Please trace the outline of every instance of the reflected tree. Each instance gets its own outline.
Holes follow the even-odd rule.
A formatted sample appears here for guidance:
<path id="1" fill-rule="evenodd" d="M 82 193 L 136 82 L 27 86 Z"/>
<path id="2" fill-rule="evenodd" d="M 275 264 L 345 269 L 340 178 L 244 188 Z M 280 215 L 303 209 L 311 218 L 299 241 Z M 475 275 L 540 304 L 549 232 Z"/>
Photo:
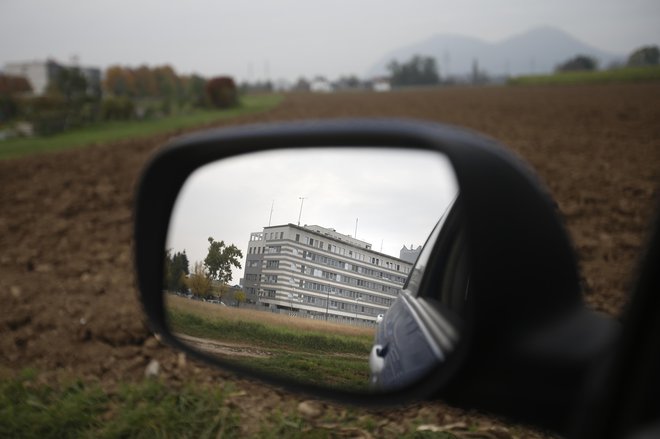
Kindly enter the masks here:
<path id="1" fill-rule="evenodd" d="M 232 278 L 232 267 L 242 268 L 240 260 L 243 256 L 241 251 L 233 244 L 226 246 L 224 241 L 215 241 L 211 236 L 208 239 L 209 244 L 208 253 L 204 261 L 204 266 L 211 278 L 224 284 L 231 282 Z"/>
<path id="2" fill-rule="evenodd" d="M 165 257 L 165 288 L 170 291 L 185 292 L 187 287 L 185 281 L 186 276 L 190 273 L 189 268 L 189 261 L 185 251 L 172 254 L 172 250 L 167 250 Z"/>
<path id="3" fill-rule="evenodd" d="M 200 297 L 212 296 L 212 280 L 204 266 L 201 262 L 196 262 L 193 266 L 192 272 L 186 279 L 186 284 L 193 295 Z"/>

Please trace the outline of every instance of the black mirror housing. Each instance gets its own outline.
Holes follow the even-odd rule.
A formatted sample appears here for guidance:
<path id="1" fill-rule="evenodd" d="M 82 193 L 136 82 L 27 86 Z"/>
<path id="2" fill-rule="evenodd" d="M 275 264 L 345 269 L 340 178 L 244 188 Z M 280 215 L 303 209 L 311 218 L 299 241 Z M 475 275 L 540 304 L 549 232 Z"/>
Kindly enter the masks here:
<path id="1" fill-rule="evenodd" d="M 448 126 L 413 121 L 352 119 L 248 126 L 202 132 L 177 139 L 159 151 L 145 169 L 137 191 L 135 211 L 135 256 L 141 300 L 152 327 L 165 341 L 199 359 L 211 362 L 234 372 L 254 377 L 275 385 L 355 404 L 397 403 L 419 398 L 439 397 L 458 406 L 483 409 L 562 432 L 567 431 L 577 410 L 588 410 L 593 401 L 584 399 L 583 384 L 609 362 L 619 332 L 618 325 L 609 319 L 586 309 L 582 301 L 576 258 L 555 205 L 547 191 L 524 163 L 494 141 L 472 132 Z M 471 295 L 464 317 L 464 332 L 456 351 L 440 371 L 432 371 L 419 382 L 384 395 L 359 395 L 292 383 L 209 358 L 188 348 L 173 337 L 166 322 L 162 295 L 163 259 L 170 214 L 180 188 L 194 170 L 209 162 L 242 154 L 274 149 L 317 148 L 321 147 L 349 148 L 400 147 L 443 153 L 453 165 L 461 195 L 466 244 L 469 252 Z"/>

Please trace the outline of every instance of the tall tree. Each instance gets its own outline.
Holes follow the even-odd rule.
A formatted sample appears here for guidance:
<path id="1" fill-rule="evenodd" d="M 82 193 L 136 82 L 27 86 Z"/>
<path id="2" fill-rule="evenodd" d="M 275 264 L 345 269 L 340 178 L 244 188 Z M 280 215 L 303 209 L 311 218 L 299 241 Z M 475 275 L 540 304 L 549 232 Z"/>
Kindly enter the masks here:
<path id="1" fill-rule="evenodd" d="M 193 266 L 192 272 L 186 279 L 186 283 L 192 294 L 201 297 L 206 297 L 212 295 L 212 279 L 202 263 L 196 262 Z"/>
<path id="2" fill-rule="evenodd" d="M 206 106 L 206 95 L 205 90 L 206 80 L 202 77 L 195 74 L 188 76 L 181 76 L 180 79 L 185 98 L 189 102 L 195 107 L 202 107 Z"/>
<path id="3" fill-rule="evenodd" d="M 651 66 L 660 64 L 660 49 L 656 46 L 647 46 L 636 49 L 629 57 L 627 64 L 629 66 L 641 67 L 646 66 Z"/>
<path id="4" fill-rule="evenodd" d="M 391 61 L 387 67 L 390 72 L 391 81 L 392 85 L 398 86 L 421 85 L 434 85 L 439 83 L 440 79 L 435 58 L 415 55 L 409 61 L 401 63 L 395 60 Z"/>
<path id="5" fill-rule="evenodd" d="M 114 96 L 133 97 L 136 95 L 136 87 L 134 75 L 130 69 L 119 66 L 111 66 L 106 69 L 105 77 L 103 85 L 105 90 Z"/>
<path id="6" fill-rule="evenodd" d="M 171 254 L 171 250 L 166 251 L 165 264 L 165 288 L 171 291 L 185 292 L 186 288 L 186 285 L 184 281 L 186 276 L 190 273 L 189 268 L 189 262 L 185 251 Z"/>
<path id="7" fill-rule="evenodd" d="M 229 283 L 232 278 L 232 266 L 238 268 L 242 268 L 239 259 L 243 257 L 242 252 L 234 245 L 225 246 L 224 241 L 215 241 L 211 236 L 208 239 L 209 244 L 208 253 L 204 261 L 204 265 L 212 279 L 217 280 L 223 283 Z"/>
<path id="8" fill-rule="evenodd" d="M 81 71 L 75 67 L 60 67 L 54 79 L 50 84 L 48 88 L 48 92 L 61 94 L 67 102 L 70 102 L 82 99 L 87 95 L 88 88 L 88 84 L 87 80 Z"/>

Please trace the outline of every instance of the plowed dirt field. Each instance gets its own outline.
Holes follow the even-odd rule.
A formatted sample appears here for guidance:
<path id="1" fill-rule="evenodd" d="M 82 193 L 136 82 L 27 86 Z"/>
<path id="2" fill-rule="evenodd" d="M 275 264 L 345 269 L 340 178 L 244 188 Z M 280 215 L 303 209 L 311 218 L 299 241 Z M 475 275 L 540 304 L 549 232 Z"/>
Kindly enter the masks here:
<path id="1" fill-rule="evenodd" d="M 232 381 L 239 390 L 229 401 L 255 420 L 275 409 L 295 411 L 302 397 L 242 380 L 183 359 L 149 335 L 138 305 L 132 263 L 132 208 L 134 187 L 144 161 L 168 139 L 167 135 L 148 140 L 129 141 L 0 162 L 0 367 L 8 372 L 34 366 L 46 383 L 68 375 L 88 380 L 99 380 L 104 387 L 111 388 L 118 382 L 142 380 L 145 368 L 152 359 L 159 360 L 162 378 L 174 383 L 189 379 L 219 383 Z M 383 93 L 289 94 L 282 105 L 270 113 L 236 119 L 232 124 L 317 118 L 380 116 L 415 118 L 455 124 L 485 133 L 509 147 L 535 167 L 557 201 L 578 252 L 587 302 L 595 308 L 619 316 L 627 299 L 633 271 L 658 194 L 660 171 L 660 84 L 596 86 L 454 88 Z M 423 415 L 438 424 L 457 421 L 469 415 L 434 402 L 372 413 L 383 435 L 409 431 L 408 420 Z M 324 403 L 324 410 L 344 410 Z"/>

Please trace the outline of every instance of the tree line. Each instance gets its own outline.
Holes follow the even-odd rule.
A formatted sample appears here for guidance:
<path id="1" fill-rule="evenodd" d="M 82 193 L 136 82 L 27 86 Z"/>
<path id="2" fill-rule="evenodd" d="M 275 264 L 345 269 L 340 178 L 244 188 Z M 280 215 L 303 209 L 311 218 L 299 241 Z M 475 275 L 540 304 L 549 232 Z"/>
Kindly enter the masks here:
<path id="1" fill-rule="evenodd" d="M 629 55 L 625 64 L 626 67 L 645 67 L 656 66 L 660 64 L 660 49 L 656 46 L 644 46 L 635 50 Z M 587 55 L 577 55 L 560 64 L 555 68 L 556 72 L 585 71 L 593 71 L 598 69 L 598 63 L 596 59 Z"/>
<path id="2" fill-rule="evenodd" d="M 392 60 L 387 66 L 391 86 L 423 86 L 436 85 L 443 82 L 436 60 L 431 56 L 415 55 L 405 61 Z M 660 64 L 660 51 L 658 46 L 643 46 L 633 51 L 628 57 L 624 65 L 628 67 L 641 67 L 656 66 Z M 587 55 L 579 54 L 557 65 L 555 71 L 559 73 L 574 71 L 593 71 L 598 69 L 598 63 L 596 59 Z M 478 63 L 475 59 L 470 80 L 474 83 L 483 83 L 489 80 L 487 73 L 479 69 Z M 444 78 L 445 83 L 449 78 Z"/>
<path id="3" fill-rule="evenodd" d="M 232 244 L 227 246 L 223 241 L 215 241 L 213 237 L 208 238 L 209 245 L 206 257 L 203 262 L 195 262 L 191 268 L 185 251 L 173 253 L 170 249 L 166 253 L 164 267 L 164 288 L 169 291 L 183 293 L 189 293 L 200 298 L 230 299 L 236 301 L 239 305 L 246 300 L 245 293 L 241 290 L 231 293 L 228 285 L 232 279 L 232 267 L 241 268 L 240 260 L 243 256 L 242 251 Z"/>
<path id="4" fill-rule="evenodd" d="M 32 97 L 30 84 L 25 78 L 0 74 L 0 123 L 22 120 L 32 123 L 35 134 L 47 135 L 103 121 L 160 118 L 176 113 L 193 111 L 199 109 L 223 109 L 233 107 L 239 104 L 238 90 L 232 78 L 224 76 L 207 79 L 197 74 L 180 75 L 169 65 L 150 67 L 145 65 L 135 68 L 115 65 L 108 68 L 100 81 L 87 77 L 82 69 L 75 67 L 58 66 L 43 95 Z"/>

